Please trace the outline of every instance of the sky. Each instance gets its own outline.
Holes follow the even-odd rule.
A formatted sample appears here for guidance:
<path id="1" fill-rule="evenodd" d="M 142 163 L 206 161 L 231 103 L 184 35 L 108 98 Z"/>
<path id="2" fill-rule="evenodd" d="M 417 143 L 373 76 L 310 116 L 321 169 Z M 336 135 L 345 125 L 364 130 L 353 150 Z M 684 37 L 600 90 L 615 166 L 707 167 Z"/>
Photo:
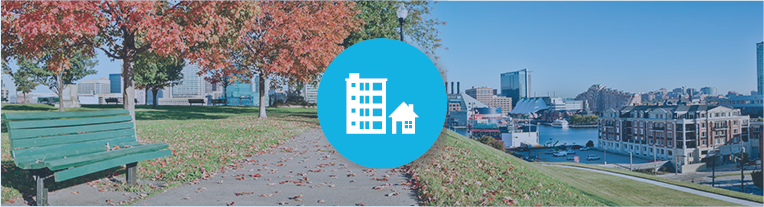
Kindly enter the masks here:
<path id="1" fill-rule="evenodd" d="M 531 89 L 538 97 L 553 93 L 561 97 L 572 98 L 585 91 L 594 83 L 629 92 L 648 92 L 664 87 L 669 90 L 683 86 L 699 89 L 705 86 L 716 87 L 720 93 L 735 91 L 747 94 L 756 88 L 756 44 L 764 39 L 763 6 L 761 1 L 757 2 L 442 2 L 437 3 L 432 14 L 448 24 L 439 27 L 445 49 L 439 50 L 440 62 L 449 69 L 448 81 L 460 81 L 462 91 L 472 86 L 500 87 L 499 74 L 526 68 L 532 71 Z M 84 79 L 107 78 L 109 73 L 121 73 L 121 60 L 112 61 L 99 51 L 97 73 Z M 45 87 L 39 86 L 34 92 L 51 92 Z"/>
<path id="2" fill-rule="evenodd" d="M 440 28 L 443 45 L 449 49 L 437 52 L 443 65 L 449 70 L 448 81 L 461 81 L 461 91 L 473 86 L 500 87 L 500 74 L 527 68 L 532 71 L 532 92 L 539 96 L 545 96 L 556 92 L 556 96 L 573 98 L 595 84 L 630 92 L 648 92 L 664 87 L 669 90 L 683 86 L 699 89 L 705 86 L 716 87 L 721 94 L 731 90 L 747 94 L 756 89 L 756 43 L 763 41 L 763 6 L 760 2 L 439 2 L 434 10 L 434 16 L 448 23 Z"/>

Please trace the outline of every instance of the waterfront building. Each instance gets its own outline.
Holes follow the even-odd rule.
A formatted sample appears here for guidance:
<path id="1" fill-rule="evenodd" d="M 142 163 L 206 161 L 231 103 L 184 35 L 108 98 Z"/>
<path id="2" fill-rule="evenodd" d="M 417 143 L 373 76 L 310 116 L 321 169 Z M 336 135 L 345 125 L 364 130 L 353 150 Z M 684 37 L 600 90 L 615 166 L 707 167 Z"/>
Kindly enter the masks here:
<path id="1" fill-rule="evenodd" d="M 121 93 L 122 85 L 122 81 L 121 74 L 109 74 L 110 88 L 109 93 Z"/>
<path id="2" fill-rule="evenodd" d="M 748 131 L 749 135 L 748 135 L 750 147 L 749 154 L 751 160 L 760 159 L 764 153 L 764 149 L 762 149 L 762 138 L 764 138 L 764 121 L 761 119 L 751 119 L 750 126 Z M 763 167 L 759 169 L 764 169 Z"/>
<path id="3" fill-rule="evenodd" d="M 748 115 L 752 117 L 752 118 L 756 118 L 761 117 L 764 112 L 764 95 L 740 95 L 736 96 L 732 96 L 725 98 L 719 99 L 719 105 L 731 107 L 738 109 L 742 112 L 743 115 Z"/>
<path id="4" fill-rule="evenodd" d="M 360 78 L 360 73 L 350 73 L 349 78 L 345 79 L 346 83 L 346 134 L 386 134 L 386 82 L 387 78 Z"/>
<path id="5" fill-rule="evenodd" d="M 643 105 L 639 106 L 627 106 L 617 110 L 613 109 L 606 110 L 598 120 L 598 146 L 610 152 L 625 154 L 633 153 L 634 156 L 643 157 L 651 159 L 655 157 L 673 162 L 677 159 L 683 165 L 697 163 L 710 154 L 722 155 L 725 160 L 735 153 L 734 149 L 739 149 L 740 141 L 746 139 L 749 125 L 749 116 L 741 114 L 740 110 L 723 106 L 701 105 Z"/>
<path id="6" fill-rule="evenodd" d="M 464 90 L 466 94 L 474 98 L 480 102 L 490 107 L 494 107 L 501 108 L 501 110 L 504 115 L 508 115 L 512 108 L 512 97 L 507 97 L 497 96 L 496 90 L 489 87 L 479 87 L 477 88 L 473 87 L 470 89 Z"/>
<path id="7" fill-rule="evenodd" d="M 617 109 L 629 106 L 637 105 L 641 104 L 641 98 L 638 94 L 612 89 L 599 84 L 594 84 L 585 92 L 577 95 L 576 100 L 584 100 L 588 102 L 590 110 L 596 113 L 600 113 L 608 109 Z M 675 89 L 674 92 L 682 93 L 683 88 Z"/>
<path id="8" fill-rule="evenodd" d="M 501 85 L 501 96 L 510 97 L 512 98 L 512 106 L 514 107 L 519 100 L 523 98 L 527 98 L 531 97 L 531 75 L 529 70 L 526 68 L 521 70 L 512 72 L 502 73 L 500 81 Z"/>
<path id="9" fill-rule="evenodd" d="M 195 64 L 187 64 L 181 71 L 183 78 L 180 84 L 171 87 L 171 98 L 202 98 L 205 90 L 203 83 L 206 82 L 198 73 L 201 70 L 199 66 Z"/>
<path id="10" fill-rule="evenodd" d="M 110 84 L 111 86 L 111 82 L 109 79 L 105 78 L 101 78 L 99 79 L 95 79 L 83 80 L 81 81 L 77 84 L 78 88 L 78 94 L 85 95 L 103 94 L 107 94 L 110 93 L 111 89 Z"/>
<path id="11" fill-rule="evenodd" d="M 458 94 L 448 94 L 448 106 L 447 123 L 449 127 L 465 127 L 469 125 L 468 119 L 476 112 L 475 109 L 480 108 L 488 108 L 488 106 L 471 97 L 471 96 L 460 93 Z"/>
<path id="12" fill-rule="evenodd" d="M 558 97 L 536 97 L 534 98 L 529 98 L 521 99 L 513 109 L 508 113 L 513 114 L 525 114 L 531 117 L 538 117 L 538 114 L 549 112 L 570 112 L 569 115 L 584 109 L 584 101 L 580 100 L 569 99 L 565 99 Z M 550 122 L 555 119 L 551 119 Z"/>

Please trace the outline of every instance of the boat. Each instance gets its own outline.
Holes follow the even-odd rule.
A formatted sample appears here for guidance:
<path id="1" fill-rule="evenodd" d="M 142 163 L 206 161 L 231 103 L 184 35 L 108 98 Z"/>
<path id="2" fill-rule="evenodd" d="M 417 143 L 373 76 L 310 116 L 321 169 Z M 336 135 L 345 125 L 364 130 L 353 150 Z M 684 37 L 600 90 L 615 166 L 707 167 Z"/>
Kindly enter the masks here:
<path id="1" fill-rule="evenodd" d="M 552 122 L 552 127 L 567 129 L 569 127 L 569 123 L 565 120 L 563 119 L 559 119 Z"/>

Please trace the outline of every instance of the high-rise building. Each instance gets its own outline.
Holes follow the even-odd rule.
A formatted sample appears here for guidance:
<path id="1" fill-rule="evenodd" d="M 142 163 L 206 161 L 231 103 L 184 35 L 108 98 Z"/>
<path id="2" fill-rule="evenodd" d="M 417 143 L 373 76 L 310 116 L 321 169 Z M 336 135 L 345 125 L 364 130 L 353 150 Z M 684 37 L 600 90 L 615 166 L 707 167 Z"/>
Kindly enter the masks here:
<path id="1" fill-rule="evenodd" d="M 704 87 L 699 90 L 704 94 L 712 96 L 716 96 L 717 94 L 717 88 L 713 87 Z"/>
<path id="2" fill-rule="evenodd" d="M 11 103 L 16 103 L 17 101 L 17 92 L 15 84 L 13 81 L 13 79 L 10 75 L 6 74 L 2 74 L 2 97 L 6 100 Z"/>
<path id="3" fill-rule="evenodd" d="M 360 78 L 360 73 L 350 73 L 349 78 L 345 79 L 346 83 L 346 134 L 386 134 L 386 121 L 387 117 L 386 108 L 386 78 Z"/>
<path id="4" fill-rule="evenodd" d="M 763 95 L 764 93 L 764 46 L 764 42 L 759 42 L 761 43 L 757 43 L 757 87 L 758 85 L 757 91 L 759 95 Z"/>
<path id="5" fill-rule="evenodd" d="M 517 101 L 523 98 L 527 98 L 531 96 L 531 78 L 530 71 L 526 68 L 521 70 L 512 72 L 502 73 L 501 76 L 501 96 L 511 97 L 513 106 L 517 103 Z"/>
<path id="6" fill-rule="evenodd" d="M 122 86 L 121 85 L 122 81 L 121 76 L 121 74 L 109 74 L 110 88 L 110 93 L 121 93 Z"/>
<path id="7" fill-rule="evenodd" d="M 105 78 L 99 78 L 101 79 L 97 79 L 83 80 L 78 83 L 78 94 L 84 94 L 82 95 L 93 94 L 106 94 L 110 93 L 110 88 L 111 82 L 109 79 Z"/>
<path id="8" fill-rule="evenodd" d="M 172 98 L 203 98 L 205 88 L 203 84 L 205 82 L 202 77 L 197 74 L 200 70 L 199 66 L 194 64 L 187 64 L 182 70 L 183 78 L 181 83 L 177 85 L 173 86 L 171 91 Z"/>
<path id="9" fill-rule="evenodd" d="M 309 84 L 305 84 L 302 89 L 302 94 L 304 98 L 304 100 L 308 103 L 317 103 L 317 98 L 318 86 L 317 84 L 315 85 L 311 83 L 307 83 Z"/>

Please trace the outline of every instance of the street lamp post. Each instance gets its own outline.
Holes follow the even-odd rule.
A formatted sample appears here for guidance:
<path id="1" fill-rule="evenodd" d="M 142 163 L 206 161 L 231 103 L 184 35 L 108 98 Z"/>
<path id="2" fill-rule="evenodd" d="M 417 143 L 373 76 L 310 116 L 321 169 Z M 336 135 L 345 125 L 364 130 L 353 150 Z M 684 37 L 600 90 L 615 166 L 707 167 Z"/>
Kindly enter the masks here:
<path id="1" fill-rule="evenodd" d="M 629 170 L 633 171 L 633 159 L 632 154 L 634 153 L 630 152 L 629 151 L 630 161 L 630 168 Z"/>
<path id="2" fill-rule="evenodd" d="M 408 12 L 403 3 L 400 3 L 398 8 L 397 11 L 397 16 L 400 23 L 400 40 L 403 41 L 404 41 L 403 28 L 405 20 L 405 19 L 407 16 Z"/>
<path id="3" fill-rule="evenodd" d="M 607 147 L 603 147 L 604 159 L 604 164 L 607 165 L 607 151 L 606 153 Z"/>

